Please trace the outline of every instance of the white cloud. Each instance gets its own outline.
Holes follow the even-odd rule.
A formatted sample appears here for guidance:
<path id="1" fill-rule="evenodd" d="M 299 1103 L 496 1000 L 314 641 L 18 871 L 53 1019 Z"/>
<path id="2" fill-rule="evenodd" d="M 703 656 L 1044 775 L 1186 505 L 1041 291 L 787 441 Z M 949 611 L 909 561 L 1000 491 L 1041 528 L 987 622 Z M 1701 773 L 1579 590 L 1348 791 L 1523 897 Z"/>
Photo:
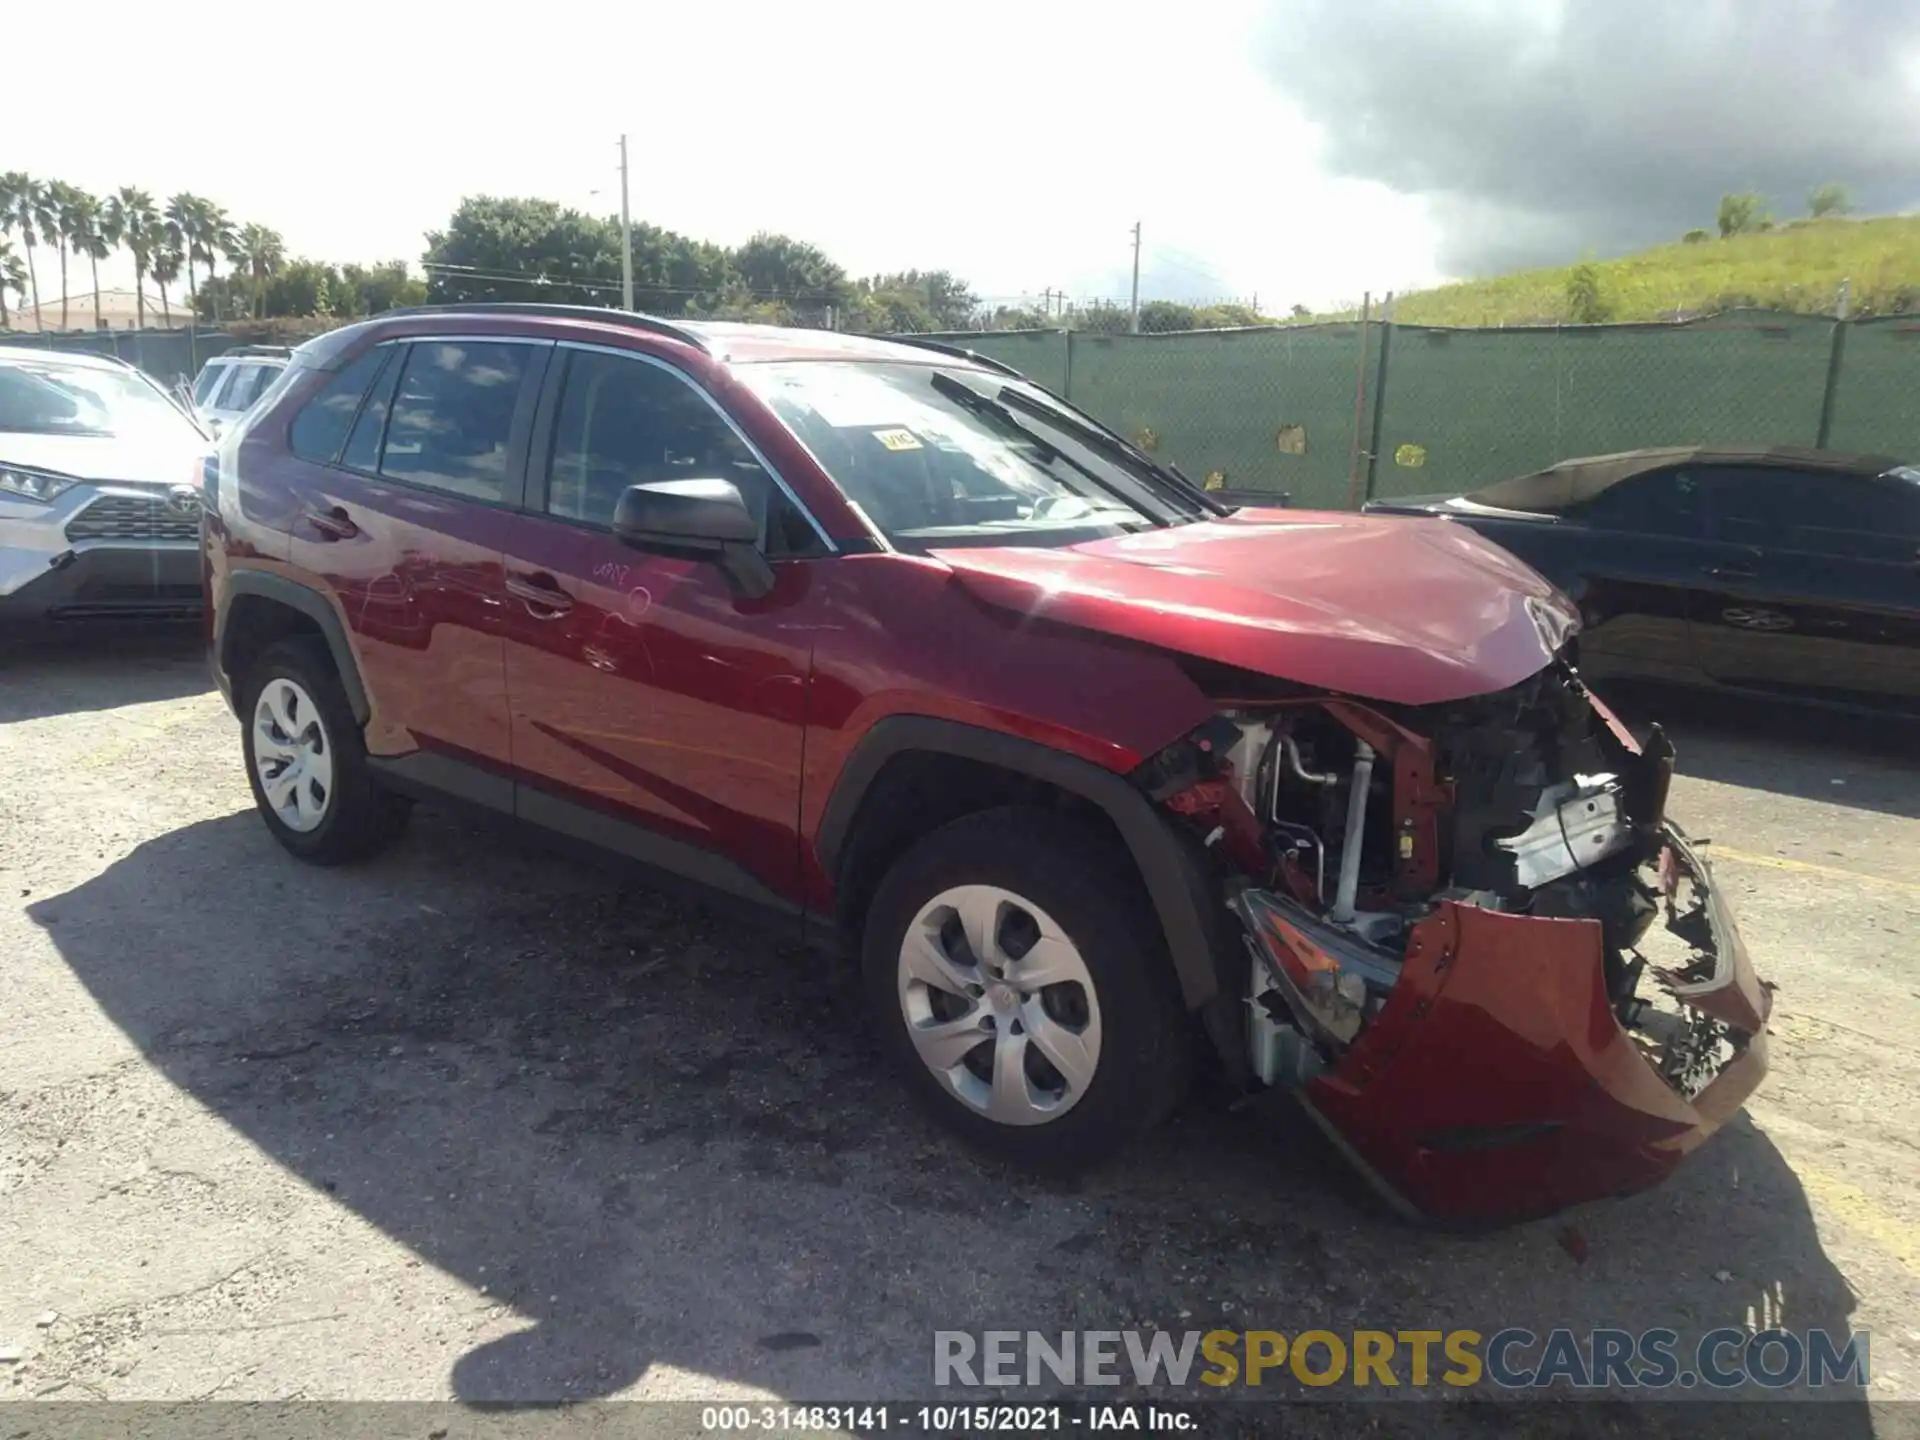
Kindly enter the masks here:
<path id="1" fill-rule="evenodd" d="M 163 196 L 190 189 L 282 231 L 291 252 L 335 260 L 417 257 L 464 193 L 533 194 L 608 214 L 616 210 L 615 137 L 629 133 L 634 216 L 729 244 L 763 227 L 811 239 L 856 273 L 913 266 L 953 268 L 985 295 L 1010 297 L 1052 286 L 1080 296 L 1125 295 L 1133 222 L 1144 223 L 1143 294 L 1195 298 L 1258 293 L 1264 307 L 1321 303 L 1433 278 L 1433 232 L 1423 205 L 1366 182 L 1328 179 L 1317 166 L 1318 133 L 1287 106 L 1261 71 L 1253 0 L 1027 4 L 980 0 L 958 8 L 876 3 L 601 4 L 570 0 L 507 8 L 338 0 L 329 5 L 193 13 L 165 43 L 24 45 L 10 66 L 9 113 L 47 115 L 49 123 L 9 127 L 6 165 L 101 192 L 132 182 Z M 148 30 L 152 11 L 116 1 L 88 7 L 86 33 L 106 37 Z M 53 34 L 59 14 L 42 0 L 36 32 Z"/>

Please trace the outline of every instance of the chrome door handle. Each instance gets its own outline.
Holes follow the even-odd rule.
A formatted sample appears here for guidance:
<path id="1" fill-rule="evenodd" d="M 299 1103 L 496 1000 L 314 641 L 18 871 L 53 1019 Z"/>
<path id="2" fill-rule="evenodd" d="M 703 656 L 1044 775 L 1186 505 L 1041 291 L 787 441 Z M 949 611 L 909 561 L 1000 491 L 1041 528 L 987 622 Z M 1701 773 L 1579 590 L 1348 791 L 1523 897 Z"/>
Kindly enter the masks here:
<path id="1" fill-rule="evenodd" d="M 549 619 L 558 618 L 570 611 L 574 600 L 549 577 L 544 575 L 528 577 L 509 575 L 504 583 L 508 593 L 521 600 L 536 618 Z"/>
<path id="2" fill-rule="evenodd" d="M 308 509 L 303 516 L 325 540 L 332 541 L 356 538 L 361 532 L 343 507 L 335 506 L 325 511 Z"/>

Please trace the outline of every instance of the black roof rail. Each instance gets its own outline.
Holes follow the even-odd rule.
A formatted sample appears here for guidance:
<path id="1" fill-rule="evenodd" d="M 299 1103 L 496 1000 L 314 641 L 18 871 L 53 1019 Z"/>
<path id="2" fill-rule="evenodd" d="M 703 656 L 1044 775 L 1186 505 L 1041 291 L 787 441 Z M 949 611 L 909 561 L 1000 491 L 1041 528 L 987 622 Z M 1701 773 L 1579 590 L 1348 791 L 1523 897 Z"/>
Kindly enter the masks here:
<path id="1" fill-rule="evenodd" d="M 1023 380 L 1028 379 L 1022 372 L 1002 361 L 961 346 L 914 336 L 886 335 L 873 337 L 896 343 L 934 351 L 964 359 L 985 369 L 1006 376 Z"/>
<path id="2" fill-rule="evenodd" d="M 710 343 L 696 332 L 673 322 L 637 312 L 601 307 L 530 302 L 474 302 L 416 306 L 385 311 L 368 318 L 378 320 L 396 316 L 440 314 L 495 314 L 582 320 L 620 325 L 663 335 L 690 345 L 706 353 L 713 353 Z"/>
<path id="3" fill-rule="evenodd" d="M 292 352 L 292 346 L 259 344 L 243 344 L 227 349 L 214 358 L 229 357 L 271 357 L 282 358 L 290 356 Z"/>

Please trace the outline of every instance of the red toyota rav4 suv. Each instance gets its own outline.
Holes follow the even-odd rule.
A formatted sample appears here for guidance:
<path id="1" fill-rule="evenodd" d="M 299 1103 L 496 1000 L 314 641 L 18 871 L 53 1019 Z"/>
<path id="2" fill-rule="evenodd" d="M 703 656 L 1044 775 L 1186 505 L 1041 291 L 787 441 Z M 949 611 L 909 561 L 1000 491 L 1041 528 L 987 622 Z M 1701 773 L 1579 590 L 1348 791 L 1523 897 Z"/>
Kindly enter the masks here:
<path id="1" fill-rule="evenodd" d="M 1659 736 L 1642 746 L 1583 686 L 1569 660 L 1576 615 L 1539 576 L 1461 526 L 1400 519 L 1226 508 L 1085 415 L 992 361 L 939 346 L 551 307 L 470 306 L 389 314 L 312 340 L 224 444 L 207 477 L 206 557 L 215 670 L 241 721 L 246 769 L 268 830 L 292 853 L 321 864 L 364 857 L 397 835 L 414 797 L 455 797 L 606 848 L 774 912 L 860 956 L 872 1022 L 910 1087 L 965 1135 L 1035 1164 L 1088 1164 L 1169 1113 L 1202 1046 L 1240 1087 L 1286 1086 L 1372 1180 L 1409 1209 L 1445 1219 L 1528 1214 L 1653 1183 L 1732 1112 L 1763 1074 L 1768 1000 L 1701 859 L 1663 815 L 1673 752 Z"/>

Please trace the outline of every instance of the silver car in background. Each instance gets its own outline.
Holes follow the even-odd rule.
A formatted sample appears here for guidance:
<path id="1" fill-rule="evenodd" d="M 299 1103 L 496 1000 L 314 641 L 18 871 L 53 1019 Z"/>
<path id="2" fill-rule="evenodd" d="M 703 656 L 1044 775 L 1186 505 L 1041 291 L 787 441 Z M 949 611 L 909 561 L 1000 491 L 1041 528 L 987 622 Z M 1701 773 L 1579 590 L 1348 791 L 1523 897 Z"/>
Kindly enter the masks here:
<path id="1" fill-rule="evenodd" d="M 289 361 L 291 349 L 277 346 L 240 346 L 209 359 L 196 377 L 192 391 L 193 408 L 215 436 L 246 413 L 271 387 Z"/>
<path id="2" fill-rule="evenodd" d="M 0 640 L 26 633 L 46 621 L 188 618 L 202 610 L 199 544 L 203 466 L 214 448 L 204 427 L 147 375 L 125 362 L 105 357 L 0 345 Z"/>

